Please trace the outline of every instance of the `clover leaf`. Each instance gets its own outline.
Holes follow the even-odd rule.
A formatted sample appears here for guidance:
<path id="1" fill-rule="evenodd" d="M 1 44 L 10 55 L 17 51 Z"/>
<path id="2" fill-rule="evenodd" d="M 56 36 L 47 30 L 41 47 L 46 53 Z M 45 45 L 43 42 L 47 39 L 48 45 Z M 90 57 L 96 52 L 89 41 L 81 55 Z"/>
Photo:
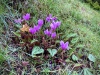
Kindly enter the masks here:
<path id="1" fill-rule="evenodd" d="M 91 54 L 89 54 L 88 57 L 90 61 L 95 62 L 96 61 L 95 57 Z"/>
<path id="2" fill-rule="evenodd" d="M 32 50 L 32 54 L 33 58 L 36 54 L 39 54 L 44 53 L 44 49 L 40 48 L 39 46 L 35 46 Z"/>
<path id="3" fill-rule="evenodd" d="M 47 49 L 51 56 L 53 57 L 57 52 L 57 50 L 55 49 Z"/>

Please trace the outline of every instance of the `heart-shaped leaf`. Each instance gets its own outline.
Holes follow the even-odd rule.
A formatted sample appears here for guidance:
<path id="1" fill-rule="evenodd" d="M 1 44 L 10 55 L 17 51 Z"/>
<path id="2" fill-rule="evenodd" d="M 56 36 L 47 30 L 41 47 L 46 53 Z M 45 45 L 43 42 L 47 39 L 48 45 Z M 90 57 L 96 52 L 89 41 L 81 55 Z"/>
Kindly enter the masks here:
<path id="1" fill-rule="evenodd" d="M 57 50 L 55 49 L 47 49 L 51 56 L 53 57 L 57 52 Z"/>
<path id="2" fill-rule="evenodd" d="M 88 68 L 84 68 L 83 71 L 84 69 L 84 75 L 93 75 L 89 70 Z"/>
<path id="3" fill-rule="evenodd" d="M 44 53 L 44 49 L 40 48 L 39 46 L 35 46 L 32 50 L 32 56 L 36 56 L 34 55 Z"/>
<path id="4" fill-rule="evenodd" d="M 88 57 L 90 61 L 95 62 L 96 58 L 95 60 L 95 57 L 91 54 L 90 53 Z"/>
<path id="5" fill-rule="evenodd" d="M 77 59 L 79 58 L 75 55 L 72 55 L 72 59 L 75 61 L 79 60 Z"/>

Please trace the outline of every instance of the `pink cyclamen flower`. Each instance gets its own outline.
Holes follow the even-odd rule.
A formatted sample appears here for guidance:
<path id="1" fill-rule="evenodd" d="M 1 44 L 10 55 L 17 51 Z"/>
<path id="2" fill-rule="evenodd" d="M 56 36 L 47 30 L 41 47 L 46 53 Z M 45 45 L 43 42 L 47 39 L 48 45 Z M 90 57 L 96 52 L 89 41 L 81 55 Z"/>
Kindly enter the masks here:
<path id="1" fill-rule="evenodd" d="M 46 17 L 46 21 L 50 22 L 52 18 L 52 14 L 48 14 L 50 15 Z"/>
<path id="2" fill-rule="evenodd" d="M 39 25 L 35 25 L 34 28 L 36 31 L 37 33 L 39 31 L 41 27 Z"/>
<path id="3" fill-rule="evenodd" d="M 52 24 L 56 27 L 54 28 L 58 28 L 61 24 L 61 22 L 59 21 L 55 21 L 57 22 L 53 21 Z"/>
<path id="4" fill-rule="evenodd" d="M 62 22 L 59 21 L 55 22 L 56 29 L 57 28 L 62 24 L 60 23 Z"/>
<path id="5" fill-rule="evenodd" d="M 57 17 L 52 17 L 52 21 L 56 21 L 57 19 Z"/>
<path id="6" fill-rule="evenodd" d="M 61 22 L 59 21 L 55 22 L 53 21 L 50 25 L 50 26 L 52 30 L 56 30 L 61 24 Z"/>
<path id="7" fill-rule="evenodd" d="M 35 34 L 36 32 L 36 30 L 35 29 L 31 27 L 29 30 L 29 31 L 31 34 Z"/>
<path id="8" fill-rule="evenodd" d="M 29 30 L 30 33 L 34 34 L 39 31 L 41 27 L 37 25 L 34 25 L 33 29 L 32 26 Z"/>
<path id="9" fill-rule="evenodd" d="M 52 17 L 52 14 L 48 14 L 50 15 L 46 17 L 46 21 L 48 21 L 48 22 L 57 20 L 57 17 Z"/>
<path id="10" fill-rule="evenodd" d="M 65 49 L 69 50 L 69 45 L 68 47 L 69 43 L 69 42 L 64 43 L 64 41 L 60 41 L 60 46 L 62 50 L 67 50 Z"/>
<path id="11" fill-rule="evenodd" d="M 41 26 L 43 25 L 43 20 L 41 19 L 38 20 L 38 25 Z"/>
<path id="12" fill-rule="evenodd" d="M 56 30 L 56 28 L 55 24 L 51 23 L 50 26 L 52 30 Z"/>
<path id="13" fill-rule="evenodd" d="M 20 18 L 18 19 L 13 20 L 17 23 L 20 23 L 20 25 L 23 20 Z"/>
<path id="14" fill-rule="evenodd" d="M 28 12 L 27 14 L 23 15 L 23 19 L 25 20 L 29 20 L 30 18 L 30 14 Z"/>
<path id="15" fill-rule="evenodd" d="M 44 31 L 44 34 L 50 36 L 51 35 L 51 31 L 49 31 L 48 29 Z"/>
<path id="16" fill-rule="evenodd" d="M 52 38 L 54 39 L 56 36 L 56 32 L 53 32 L 51 35 Z"/>

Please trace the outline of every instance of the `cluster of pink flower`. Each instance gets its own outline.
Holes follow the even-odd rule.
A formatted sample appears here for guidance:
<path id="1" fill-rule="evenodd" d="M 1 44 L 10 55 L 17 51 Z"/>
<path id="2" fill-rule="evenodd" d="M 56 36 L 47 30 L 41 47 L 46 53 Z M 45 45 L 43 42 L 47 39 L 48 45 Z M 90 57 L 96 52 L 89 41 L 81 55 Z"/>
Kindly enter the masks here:
<path id="1" fill-rule="evenodd" d="M 33 29 L 32 26 L 29 30 L 30 33 L 34 34 L 40 30 L 43 24 L 43 20 L 41 19 L 38 20 L 38 25 L 34 25 Z"/>
<path id="2" fill-rule="evenodd" d="M 52 17 L 51 13 L 50 15 L 46 17 L 46 21 L 50 23 L 50 29 L 46 29 L 44 32 L 45 35 L 49 36 L 54 39 L 55 37 L 56 39 L 56 30 L 61 24 L 61 22 L 56 20 L 58 19 L 56 17 Z M 29 32 L 32 34 L 34 34 L 40 30 L 43 24 L 43 20 L 41 19 L 39 19 L 37 25 L 34 25 L 34 27 L 30 27 Z M 21 25 L 21 22 L 25 20 L 25 21 L 30 19 L 30 14 L 28 13 L 24 15 L 23 14 L 23 19 L 19 18 L 20 19 L 15 19 L 16 24 L 17 23 L 20 23 Z M 60 47 L 62 50 L 66 50 L 67 49 L 68 51 L 69 47 L 68 44 L 69 46 L 69 42 L 64 43 L 64 41 L 60 41 Z"/>
<path id="3" fill-rule="evenodd" d="M 13 20 L 17 23 L 20 23 L 21 25 L 21 22 L 25 20 L 25 21 L 30 19 L 30 14 L 28 13 L 24 15 L 23 16 L 22 20 L 21 18 Z"/>
<path id="4" fill-rule="evenodd" d="M 46 21 L 52 23 L 50 25 L 50 29 L 51 30 L 47 29 L 44 31 L 45 35 L 50 36 L 53 38 L 57 37 L 56 36 L 56 30 L 61 24 L 61 22 L 59 21 L 55 21 L 58 19 L 56 17 L 52 17 L 51 13 L 46 19 Z"/>

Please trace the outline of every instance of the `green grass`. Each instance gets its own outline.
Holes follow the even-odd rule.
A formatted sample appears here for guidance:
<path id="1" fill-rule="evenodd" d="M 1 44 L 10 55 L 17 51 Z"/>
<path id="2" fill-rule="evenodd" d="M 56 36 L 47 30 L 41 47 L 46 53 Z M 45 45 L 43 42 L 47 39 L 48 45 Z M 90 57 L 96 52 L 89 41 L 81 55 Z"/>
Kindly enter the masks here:
<path id="1" fill-rule="evenodd" d="M 30 25 L 37 22 L 38 18 L 44 18 L 48 15 L 46 14 L 53 14 L 53 15 L 58 17 L 58 18 L 62 23 L 62 24 L 58 31 L 62 33 L 63 33 L 62 39 L 67 40 L 73 37 L 70 41 L 70 50 L 72 50 L 72 54 L 74 52 L 80 47 L 81 51 L 84 50 L 86 50 L 93 54 L 97 59 L 98 60 L 100 60 L 99 54 L 100 50 L 100 17 L 100 11 L 93 10 L 90 6 L 83 3 L 79 0 L 37 0 L 37 2 L 32 1 L 34 0 L 29 0 L 28 3 L 29 4 L 23 5 L 25 3 L 19 3 L 18 9 L 16 10 L 12 9 L 14 8 L 9 9 L 10 7 L 6 8 L 10 10 L 10 12 L 6 11 L 9 13 L 5 13 L 8 18 L 18 16 L 22 15 L 22 13 L 31 13 L 31 16 L 34 16 L 30 18 L 33 20 L 29 22 L 30 24 Z M 4 14 L 5 11 L 3 6 L 0 6 L 1 7 L 0 11 L 0 15 L 2 20 L 0 20 L 0 27 L 5 26 L 7 29 L 9 26 L 8 22 L 6 25 Z M 20 53 L 23 53 L 22 50 L 19 50 L 15 48 L 15 53 L 17 50 L 18 54 L 18 60 L 21 62 L 23 59 L 26 60 L 30 61 L 32 63 L 36 63 L 25 57 L 25 59 L 24 59 L 22 54 Z M 10 55 L 6 54 L 10 59 L 6 59 L 8 60 L 12 62 L 13 62 L 13 64 L 10 64 L 10 66 L 17 65 L 19 64 L 14 64 L 14 63 L 16 60 L 12 57 L 10 56 L 14 53 L 13 51 L 8 49 L 4 52 L 7 53 L 11 52 Z M 63 69 L 58 72 L 59 74 L 60 75 L 65 75 L 70 74 L 70 71 L 67 69 L 68 67 L 63 70 Z M 15 67 L 12 67 L 12 71 L 11 70 L 10 75 L 16 74 L 16 73 L 13 69 Z M 30 70 L 32 73 L 35 69 L 32 64 L 31 68 L 34 68 Z M 23 69 L 23 74 L 27 73 L 25 71 L 25 70 L 29 69 L 27 68 L 24 70 Z M 5 56 L 1 56 L 0 60 L 3 59 L 4 59 Z M 49 75 L 48 71 L 47 73 L 45 72 L 44 75 Z M 4 29 L 0 28 L 0 32 L 4 31 L 2 30 Z M 77 72 L 72 70 L 73 74 Z M 6 36 L 9 35 L 8 33 Z M 45 69 L 43 70 L 44 72 L 45 70 Z M 0 34 L 2 35 L 1 32 Z M 3 61 L 5 60 L 1 60 Z"/>
<path id="2" fill-rule="evenodd" d="M 99 48 L 100 42 L 99 44 L 100 40 L 99 38 L 100 36 L 100 16 L 99 11 L 96 11 L 89 7 L 89 5 L 87 5 L 84 3 L 82 3 L 78 0 L 65 0 L 67 1 L 63 0 L 57 0 L 53 2 L 52 0 L 48 1 L 49 0 L 41 0 L 40 6 L 41 6 L 41 12 L 46 15 L 47 14 L 51 13 L 52 14 L 58 17 L 62 22 L 61 30 L 64 30 L 62 29 L 66 30 L 66 33 L 64 34 L 68 33 L 66 34 L 70 34 L 70 31 L 74 33 L 78 33 L 80 35 L 78 35 L 80 39 L 80 41 L 82 40 L 83 42 L 82 43 L 87 46 L 85 46 L 90 52 L 91 53 L 92 53 L 97 56 L 97 58 L 99 57 L 100 47 Z M 43 4 L 45 5 L 42 6 L 42 4 Z"/>

